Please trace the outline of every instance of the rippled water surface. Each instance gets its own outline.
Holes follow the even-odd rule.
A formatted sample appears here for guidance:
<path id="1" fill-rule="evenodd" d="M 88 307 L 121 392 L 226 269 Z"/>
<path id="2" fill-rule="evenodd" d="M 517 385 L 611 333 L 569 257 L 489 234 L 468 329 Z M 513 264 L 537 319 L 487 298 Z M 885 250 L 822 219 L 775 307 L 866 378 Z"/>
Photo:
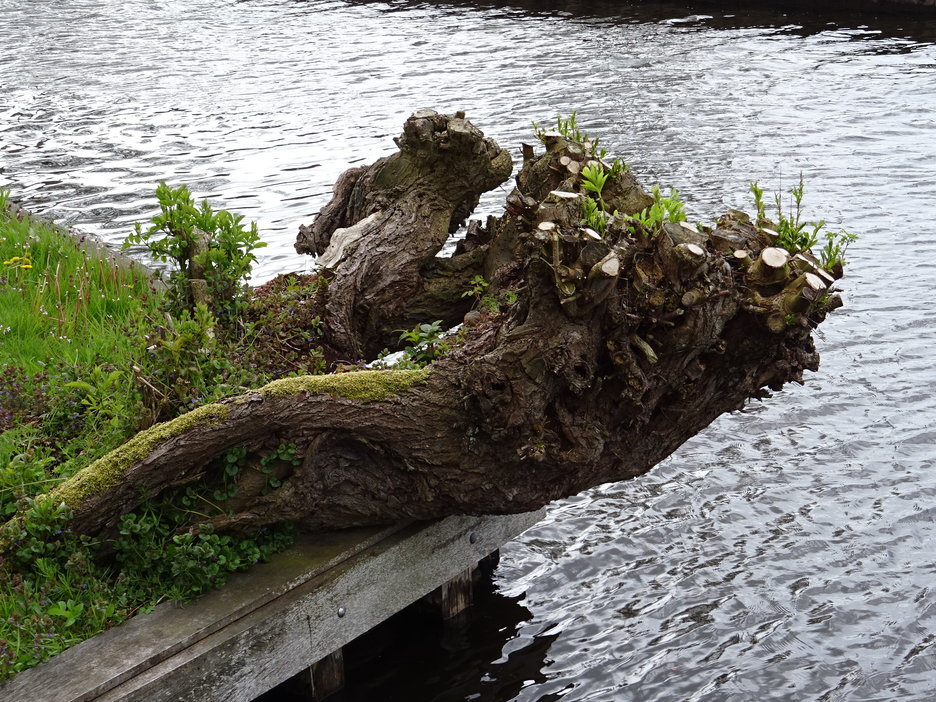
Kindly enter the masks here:
<path id="1" fill-rule="evenodd" d="M 458 629 L 433 642 L 432 666 L 397 661 L 398 670 L 343 698 L 378 700 L 930 700 L 936 687 L 936 515 L 933 276 L 936 247 L 936 22 L 770 12 L 736 15 L 701 7 L 536 1 L 514 3 L 158 0 L 0 0 L 0 183 L 31 208 L 118 242 L 152 210 L 151 191 L 158 180 L 190 184 L 197 195 L 257 219 L 270 246 L 264 249 L 258 279 L 311 265 L 291 251 L 295 233 L 324 203 L 341 170 L 388 153 L 406 115 L 419 107 L 460 110 L 505 146 L 531 140 L 529 124 L 577 109 L 584 123 L 649 183 L 660 181 L 683 191 L 693 218 L 708 219 L 730 205 L 751 206 L 747 182 L 787 189 L 801 171 L 807 181 L 807 215 L 861 233 L 845 282 L 847 303 L 817 334 L 823 365 L 805 384 L 721 419 L 642 480 L 603 487 L 553 506 L 546 520 L 505 549 L 492 591 Z M 503 190 L 484 199 L 481 209 L 496 212 Z"/>

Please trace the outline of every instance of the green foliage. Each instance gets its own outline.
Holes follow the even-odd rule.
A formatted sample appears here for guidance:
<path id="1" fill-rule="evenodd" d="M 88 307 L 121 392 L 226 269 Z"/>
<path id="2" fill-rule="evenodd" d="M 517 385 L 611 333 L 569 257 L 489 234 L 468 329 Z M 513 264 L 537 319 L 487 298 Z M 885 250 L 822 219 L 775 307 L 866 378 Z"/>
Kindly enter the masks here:
<path id="1" fill-rule="evenodd" d="M 582 188 L 594 193 L 596 198 L 601 202 L 602 191 L 610 175 L 610 171 L 606 170 L 603 165 L 596 161 L 592 161 L 581 170 Z"/>
<path id="2" fill-rule="evenodd" d="M 416 368 L 422 368 L 445 355 L 450 349 L 449 345 L 443 338 L 442 320 L 437 320 L 431 323 L 425 323 L 418 325 L 411 330 L 403 331 L 400 336 L 400 341 L 407 344 L 404 348 L 405 359 L 403 365 L 397 363 L 397 367 Z"/>
<path id="3" fill-rule="evenodd" d="M 599 161 L 592 161 L 581 170 L 582 189 L 594 193 L 594 197 L 586 196 L 582 204 L 583 225 L 590 227 L 603 236 L 607 225 L 606 206 L 602 197 L 602 192 L 611 174 Z"/>
<path id="4" fill-rule="evenodd" d="M 164 599 L 185 600 L 223 584 L 232 571 L 242 570 L 291 544 L 296 534 L 292 527 L 267 528 L 242 538 L 216 534 L 208 527 L 195 532 L 188 528 L 195 513 L 168 502 L 145 502 L 136 512 L 125 515 L 118 521 L 119 534 L 111 545 L 116 551 L 117 573 L 97 555 L 101 545 L 73 534 L 67 526 L 72 514 L 65 506 L 43 498 L 27 499 L 22 519 L 7 526 L 14 539 L 14 549 L 0 557 L 0 680 L 32 666 Z"/>
<path id="5" fill-rule="evenodd" d="M 486 295 L 481 298 L 480 303 L 481 308 L 493 314 L 496 314 L 500 312 L 500 305 L 496 296 L 490 295 Z"/>
<path id="6" fill-rule="evenodd" d="M 54 616 L 59 616 L 65 619 L 63 626 L 70 627 L 79 619 L 84 611 L 84 604 L 79 601 L 69 599 L 66 601 L 60 601 L 48 608 L 47 613 Z"/>
<path id="7" fill-rule="evenodd" d="M 297 455 L 297 447 L 295 443 L 291 442 L 287 443 L 281 443 L 271 452 L 261 458 L 260 463 L 260 470 L 266 477 L 266 484 L 263 489 L 263 494 L 267 494 L 271 491 L 280 487 L 282 483 L 280 477 L 276 475 L 276 467 L 278 463 L 282 464 L 286 464 L 294 468 L 300 465 L 301 461 Z"/>
<path id="8" fill-rule="evenodd" d="M 184 309 L 175 320 L 167 315 L 163 324 L 154 320 L 138 329 L 140 347 L 145 349 L 145 354 L 139 358 L 135 371 L 142 380 L 144 403 L 154 419 L 163 420 L 262 383 L 266 376 L 234 363 L 232 345 L 224 337 L 224 331 L 217 326 L 215 316 L 203 305 L 197 305 L 193 315 Z"/>
<path id="9" fill-rule="evenodd" d="M 760 188 L 757 181 L 752 181 L 750 184 L 750 190 L 755 199 L 755 205 L 757 216 L 758 225 L 761 222 L 766 220 L 765 205 L 763 199 L 763 189 Z"/>
<path id="10" fill-rule="evenodd" d="M 83 412 L 89 421 L 88 427 L 102 432 L 106 426 L 116 431 L 131 430 L 136 427 L 127 426 L 129 409 L 120 390 L 128 384 L 127 373 L 120 370 L 115 370 L 106 365 L 96 365 L 89 370 L 85 380 L 75 380 L 65 384 L 64 388 L 74 388 L 79 391 L 80 403 L 83 407 Z"/>
<path id="11" fill-rule="evenodd" d="M 619 177 L 629 170 L 628 165 L 620 159 L 615 159 L 612 163 L 610 170 L 610 178 L 613 180 Z"/>
<path id="12" fill-rule="evenodd" d="M 461 297 L 474 297 L 480 308 L 492 313 L 496 313 L 500 310 L 498 301 L 495 296 L 484 294 L 490 284 L 482 275 L 475 275 L 469 283 L 470 287 L 466 291 L 462 293 Z M 444 350 L 446 353 L 450 348 L 446 346 Z"/>
<path id="13" fill-rule="evenodd" d="M 667 221 L 676 222 L 685 221 L 686 217 L 684 209 L 684 203 L 680 200 L 678 191 L 671 187 L 669 196 L 663 196 L 659 185 L 654 185 L 650 191 L 654 201 L 652 205 L 631 217 L 634 220 L 648 231 L 653 232 L 657 231 L 662 224 Z"/>
<path id="14" fill-rule="evenodd" d="M 76 538 L 66 526 L 70 516 L 68 509 L 47 500 L 26 498 L 23 523 L 12 525 L 16 546 L 10 554 L 0 556 L 0 679 L 6 678 L 43 660 L 105 629 L 130 612 L 128 605 L 108 582 L 106 569 L 95 563 L 91 544 L 85 539 Z"/>
<path id="15" fill-rule="evenodd" d="M 599 147 L 599 138 L 593 138 L 579 128 L 577 120 L 577 111 L 573 111 L 569 117 L 557 116 L 555 130 L 567 140 L 578 142 L 587 148 L 591 157 L 603 160 L 608 153 L 605 149 Z M 532 125 L 535 134 L 540 141 L 545 143 L 549 131 L 534 121 Z"/>
<path id="16" fill-rule="evenodd" d="M 27 500 L 28 507 L 24 512 L 24 519 L 9 523 L 7 533 L 14 546 L 10 554 L 14 562 L 20 569 L 28 571 L 39 559 L 60 560 L 67 558 L 68 551 L 64 542 L 59 537 L 67 527 L 67 522 L 71 515 L 65 504 L 57 504 L 52 500 L 41 498 Z"/>
<path id="17" fill-rule="evenodd" d="M 12 514 L 21 498 L 40 494 L 126 440 L 138 428 L 139 398 L 133 383 L 123 381 L 124 375 L 106 364 L 78 365 L 57 364 L 35 374 L 26 373 L 22 367 L 7 366 L 0 371 L 0 516 Z"/>
<path id="18" fill-rule="evenodd" d="M 777 217 L 775 226 L 778 234 L 777 245 L 792 253 L 810 250 L 818 241 L 818 234 L 824 225 L 823 221 L 813 224 L 800 221 L 801 215 L 801 205 L 804 194 L 804 180 L 801 172 L 798 185 L 793 187 L 790 192 L 794 203 L 793 207 L 794 211 L 790 214 L 784 214 L 782 206 L 782 197 L 779 192 L 775 194 L 776 213 Z M 807 228 L 812 225 L 812 232 Z"/>
<path id="19" fill-rule="evenodd" d="M 176 268 L 170 276 L 170 313 L 177 315 L 184 311 L 194 312 L 195 303 L 189 283 L 196 268 L 201 267 L 211 301 L 211 313 L 223 324 L 230 324 L 235 320 L 245 302 L 245 284 L 256 258 L 253 251 L 266 245 L 260 239 L 255 222 L 245 229 L 242 215 L 222 210 L 215 212 L 206 200 L 197 207 L 187 185 L 172 188 L 162 181 L 155 190 L 161 212 L 151 219 L 151 226 L 145 229 L 138 223 L 133 234 L 127 237 L 124 248 L 142 243 L 156 260 L 175 263 Z"/>
<path id="20" fill-rule="evenodd" d="M 247 450 L 245 446 L 231 448 L 225 455 L 223 461 L 223 466 L 221 472 L 221 485 L 213 491 L 212 495 L 215 500 L 222 502 L 236 496 L 238 491 L 237 478 L 246 464 Z"/>
<path id="21" fill-rule="evenodd" d="M 470 286 L 466 291 L 462 293 L 461 297 L 471 297 L 480 298 L 489 286 L 489 282 L 481 275 L 476 275 L 471 280 L 469 284 Z"/>
<path id="22" fill-rule="evenodd" d="M 606 228 L 608 219 L 606 214 L 599 202 L 589 197 L 585 197 L 582 202 L 582 214 L 583 218 L 581 224 L 595 230 L 598 234 L 603 236 Z"/>
<path id="23" fill-rule="evenodd" d="M 791 205 L 791 213 L 784 212 L 781 193 L 775 193 L 776 219 L 775 223 L 767 219 L 763 199 L 763 191 L 756 181 L 750 184 L 750 190 L 754 196 L 757 213 L 757 222 L 759 226 L 769 225 L 774 227 L 778 235 L 776 244 L 793 254 L 810 250 L 818 244 L 821 230 L 825 227 L 825 221 L 811 222 L 801 221 L 802 203 L 805 191 L 803 174 L 800 173 L 798 184 L 790 189 Z M 824 232 L 825 243 L 820 252 L 820 260 L 823 268 L 832 271 L 844 265 L 844 255 L 849 245 L 859 237 L 844 230 Z"/>
<path id="24" fill-rule="evenodd" d="M 555 130 L 567 140 L 578 142 L 584 146 L 593 160 L 583 167 L 580 173 L 583 190 L 592 194 L 584 199 L 582 206 L 582 225 L 590 227 L 600 234 L 604 234 L 609 216 L 607 207 L 602 194 L 607 182 L 619 178 L 629 167 L 619 159 L 615 159 L 610 167 L 602 163 L 608 152 L 603 148 L 599 148 L 599 139 L 592 137 L 579 128 L 577 117 L 577 112 L 573 111 L 570 117 L 557 116 Z M 546 143 L 548 131 L 533 121 L 534 132 L 542 142 Z"/>
<path id="25" fill-rule="evenodd" d="M 58 480 L 47 472 L 55 462 L 51 449 L 43 441 L 42 433 L 36 426 L 24 425 L 0 433 L 0 521 L 4 521 L 16 511 L 18 504 L 44 491 L 47 486 Z"/>
<path id="26" fill-rule="evenodd" d="M 850 233 L 844 230 L 835 232 L 831 231 L 827 231 L 825 235 L 826 239 L 826 243 L 820 251 L 820 261 L 823 268 L 828 271 L 832 272 L 843 267 L 846 263 L 845 254 L 850 244 L 858 239 L 858 235 Z"/>
<path id="27" fill-rule="evenodd" d="M 145 502 L 136 512 L 123 515 L 118 522 L 119 535 L 114 544 L 117 562 L 121 569 L 122 586 L 136 599 L 146 599 L 154 592 L 160 592 L 168 599 L 185 600 L 203 592 L 222 586 L 231 573 L 248 567 L 290 544 L 295 536 L 293 528 L 264 529 L 250 537 L 236 537 L 216 534 L 209 526 L 201 526 L 195 532 L 183 530 L 189 525 L 193 512 L 181 509 L 170 502 Z"/>

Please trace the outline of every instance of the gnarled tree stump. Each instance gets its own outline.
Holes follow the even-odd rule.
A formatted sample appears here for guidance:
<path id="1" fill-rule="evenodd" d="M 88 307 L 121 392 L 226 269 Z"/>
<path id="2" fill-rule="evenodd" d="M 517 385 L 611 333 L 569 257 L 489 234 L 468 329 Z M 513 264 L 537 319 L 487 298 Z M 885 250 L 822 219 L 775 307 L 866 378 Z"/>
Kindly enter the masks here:
<path id="1" fill-rule="evenodd" d="M 624 480 L 643 474 L 719 416 L 819 366 L 810 332 L 838 302 L 830 278 L 810 256 L 778 253 L 773 234 L 733 210 L 709 230 L 671 221 L 649 230 L 629 216 L 652 202 L 627 170 L 617 169 L 601 194 L 607 212 L 603 234 L 583 225 L 582 168 L 593 160 L 586 145 L 548 134 L 546 154 L 526 157 L 502 216 L 471 224 L 452 258 L 435 258 L 449 235 L 470 214 L 481 194 L 507 180 L 512 165 L 509 155 L 464 118 L 423 110 L 407 119 L 397 154 L 341 175 L 332 198 L 310 227 L 301 227 L 297 250 L 317 254 L 330 281 L 322 313 L 331 349 L 348 360 L 371 359 L 411 324 L 441 319 L 451 326 L 462 320 L 474 301 L 462 295 L 475 275 L 483 275 L 490 284 L 485 294 L 499 303 L 471 311 L 451 352 L 422 371 L 370 371 L 282 381 L 153 428 L 63 485 L 52 495 L 73 507 L 77 530 L 98 532 L 134 506 L 143 487 L 151 494 L 217 473 L 223 452 L 240 445 L 255 452 L 284 441 L 297 443 L 302 465 L 278 467 L 283 486 L 270 493 L 243 488 L 230 513 L 212 519 L 218 528 L 247 528 L 291 519 L 318 530 L 467 513 L 520 513 L 604 482 Z"/>

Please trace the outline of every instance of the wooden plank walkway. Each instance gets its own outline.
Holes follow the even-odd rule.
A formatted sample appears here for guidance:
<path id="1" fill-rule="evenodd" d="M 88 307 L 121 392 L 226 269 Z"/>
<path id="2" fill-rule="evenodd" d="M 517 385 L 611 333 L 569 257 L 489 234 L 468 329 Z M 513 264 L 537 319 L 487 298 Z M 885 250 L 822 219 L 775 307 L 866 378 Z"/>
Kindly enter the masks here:
<path id="1" fill-rule="evenodd" d="M 304 536 L 295 546 L 249 572 L 233 576 L 225 587 L 184 606 L 166 604 L 101 634 L 0 685 L 0 701 L 15 702 L 248 702 L 334 653 L 393 614 L 476 566 L 477 562 L 541 519 L 543 511 L 519 515 L 484 517 L 451 517 L 441 521 Z"/>

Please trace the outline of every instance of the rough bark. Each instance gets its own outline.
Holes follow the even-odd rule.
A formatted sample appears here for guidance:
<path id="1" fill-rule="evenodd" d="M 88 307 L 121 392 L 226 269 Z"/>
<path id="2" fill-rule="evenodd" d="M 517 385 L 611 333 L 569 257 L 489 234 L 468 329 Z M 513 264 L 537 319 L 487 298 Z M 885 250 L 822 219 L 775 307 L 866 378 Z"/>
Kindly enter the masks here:
<path id="1" fill-rule="evenodd" d="M 76 529 L 98 532 L 131 507 L 143 486 L 152 492 L 202 479 L 218 471 L 218 458 L 237 445 L 257 452 L 283 441 L 296 442 L 304 459 L 299 467 L 277 466 L 283 485 L 265 496 L 246 482 L 231 511 L 213 520 L 219 528 L 246 528 L 290 519 L 316 530 L 458 514 L 522 512 L 604 482 L 624 480 L 646 472 L 718 416 L 818 368 L 810 331 L 838 303 L 829 277 L 806 255 L 789 262 L 771 250 L 773 237 L 733 210 L 708 231 L 672 221 L 650 231 L 628 216 L 651 202 L 626 170 L 608 183 L 602 197 L 610 210 L 603 236 L 582 225 L 581 165 L 589 160 L 583 145 L 550 135 L 545 156 L 526 159 L 503 216 L 473 226 L 451 260 L 434 258 L 449 232 L 473 208 L 479 194 L 507 178 L 509 156 L 462 117 L 421 111 L 407 121 L 398 154 L 342 175 L 333 199 L 311 226 L 303 228 L 296 248 L 324 256 L 332 276 L 326 307 L 331 343 L 354 359 L 371 357 L 406 320 L 460 319 L 465 310 L 464 281 L 484 273 L 500 309 L 474 309 L 454 349 L 420 376 L 390 371 L 371 376 L 381 392 L 347 392 L 339 375 L 334 384 L 285 383 L 227 401 L 127 453 L 106 489 L 77 489 L 73 480 L 58 492 L 74 508 Z"/>
<path id="2" fill-rule="evenodd" d="M 391 342 L 399 321 L 418 313 L 453 324 L 467 311 L 467 303 L 457 304 L 458 296 L 451 297 L 452 288 L 462 291 L 478 265 L 441 265 L 432 259 L 475 208 L 481 194 L 500 185 L 511 175 L 511 156 L 458 113 L 452 117 L 424 109 L 409 117 L 397 142 L 400 151 L 369 166 L 347 170 L 337 182 L 333 199 L 323 208 L 311 227 L 302 227 L 295 247 L 299 253 L 315 253 L 331 279 L 325 315 L 326 341 L 331 348 L 350 359 L 372 357 Z"/>

